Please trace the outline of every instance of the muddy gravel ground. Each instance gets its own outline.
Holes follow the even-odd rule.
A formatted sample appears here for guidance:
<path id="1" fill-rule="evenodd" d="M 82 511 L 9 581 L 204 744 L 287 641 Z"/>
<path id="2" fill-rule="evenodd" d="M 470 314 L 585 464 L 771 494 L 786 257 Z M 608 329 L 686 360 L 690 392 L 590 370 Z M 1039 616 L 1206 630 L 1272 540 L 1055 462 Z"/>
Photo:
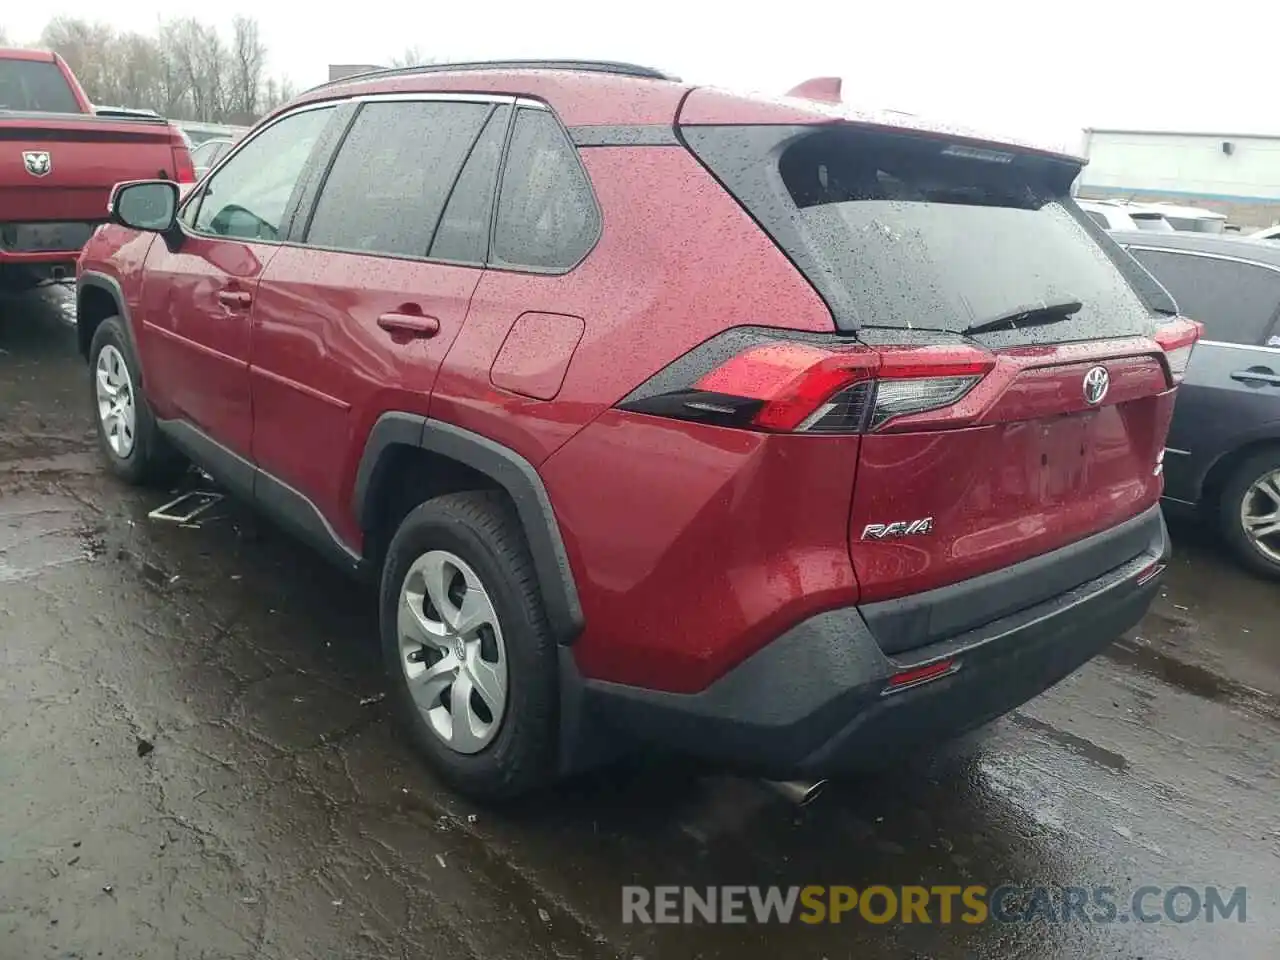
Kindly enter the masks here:
<path id="1" fill-rule="evenodd" d="M 1268 957 L 1280 943 L 1280 643 L 1276 586 L 1242 573 L 1194 526 L 1174 525 L 1177 554 L 1157 605 L 1137 630 L 1062 684 L 975 737 L 881 775 L 834 787 L 803 811 L 758 784 L 652 757 L 611 768 L 505 812 L 474 807 L 443 789 L 405 746 L 382 703 L 372 596 L 245 509 L 224 502 L 196 529 L 147 519 L 167 493 L 129 489 L 104 475 L 92 446 L 85 365 L 76 353 L 64 289 L 0 303 L 0 958 L 479 958 Z M 856 917 L 838 925 L 625 925 L 620 908 L 623 884 L 909 884 L 1113 886 L 1123 893 L 1142 885 L 1247 888 L 1247 918 L 1183 923 L 872 924 Z"/>

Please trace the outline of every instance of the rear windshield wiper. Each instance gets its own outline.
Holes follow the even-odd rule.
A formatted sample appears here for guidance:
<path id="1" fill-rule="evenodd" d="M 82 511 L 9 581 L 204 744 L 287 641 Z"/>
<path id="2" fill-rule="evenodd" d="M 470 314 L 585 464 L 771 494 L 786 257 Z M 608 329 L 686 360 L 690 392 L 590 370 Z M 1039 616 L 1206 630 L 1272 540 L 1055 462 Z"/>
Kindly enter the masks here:
<path id="1" fill-rule="evenodd" d="M 973 324 L 961 332 L 965 335 L 987 332 L 1003 328 L 1016 329 L 1022 326 L 1031 326 L 1051 324 L 1065 320 L 1080 310 L 1083 305 L 1079 299 L 1055 303 L 1024 306 L 992 319 Z"/>

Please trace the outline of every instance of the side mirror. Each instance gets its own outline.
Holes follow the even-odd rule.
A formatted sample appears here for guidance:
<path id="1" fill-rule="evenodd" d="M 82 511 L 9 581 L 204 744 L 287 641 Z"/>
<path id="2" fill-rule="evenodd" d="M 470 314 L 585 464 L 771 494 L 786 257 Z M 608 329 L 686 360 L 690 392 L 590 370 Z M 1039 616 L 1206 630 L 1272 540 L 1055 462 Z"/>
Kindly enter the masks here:
<path id="1" fill-rule="evenodd" d="M 120 183 L 114 187 L 110 199 L 108 213 L 111 221 L 133 229 L 156 232 L 166 232 L 174 226 L 179 197 L 179 188 L 177 184 L 166 180 L 148 180 Z"/>

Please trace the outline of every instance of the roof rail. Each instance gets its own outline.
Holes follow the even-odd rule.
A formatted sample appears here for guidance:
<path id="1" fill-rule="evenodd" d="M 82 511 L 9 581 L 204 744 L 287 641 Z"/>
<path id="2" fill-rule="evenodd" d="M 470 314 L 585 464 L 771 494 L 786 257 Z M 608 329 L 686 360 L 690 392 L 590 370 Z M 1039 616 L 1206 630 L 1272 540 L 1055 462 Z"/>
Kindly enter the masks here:
<path id="1" fill-rule="evenodd" d="M 630 77 L 678 82 L 679 78 L 648 67 L 622 62 L 586 60 L 556 60 L 518 59 L 512 60 L 478 61 L 449 63 L 435 63 L 412 66 L 379 69 L 348 76 L 311 87 L 308 92 L 358 80 L 443 72 L 494 70 L 557 70 L 611 74 Z"/>

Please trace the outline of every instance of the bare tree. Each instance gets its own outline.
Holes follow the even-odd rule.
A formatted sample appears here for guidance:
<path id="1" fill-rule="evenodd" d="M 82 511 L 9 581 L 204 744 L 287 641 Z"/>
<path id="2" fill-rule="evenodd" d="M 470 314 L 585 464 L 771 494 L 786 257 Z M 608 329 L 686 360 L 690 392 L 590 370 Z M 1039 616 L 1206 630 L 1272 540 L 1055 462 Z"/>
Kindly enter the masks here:
<path id="1" fill-rule="evenodd" d="M 287 103 L 295 97 L 297 92 L 293 84 L 287 78 L 278 82 L 270 77 L 264 85 L 262 97 L 262 107 L 264 113 L 268 113 Z"/>
<path id="2" fill-rule="evenodd" d="M 431 64 L 437 62 L 438 58 L 426 55 L 417 44 L 405 48 L 400 55 L 391 58 L 390 63 L 391 67 L 407 67 Z"/>
<path id="3" fill-rule="evenodd" d="M 113 54 L 115 32 L 109 25 L 65 17 L 54 17 L 41 33 L 40 43 L 63 57 L 76 75 L 90 100 L 100 103 L 110 103 L 117 87 L 113 74 L 115 69 Z"/>
<path id="4" fill-rule="evenodd" d="M 214 27 L 191 17 L 162 22 L 155 37 L 134 33 L 119 33 L 107 24 L 55 16 L 43 30 L 40 44 L 63 55 L 94 103 L 154 109 L 168 117 L 185 120 L 252 122 L 264 111 L 292 98 L 294 91 L 290 82 L 265 77 L 267 51 L 255 19 L 235 17 L 229 44 Z"/>
<path id="5" fill-rule="evenodd" d="M 237 14 L 232 23 L 233 38 L 231 46 L 232 72 L 230 83 L 230 111 L 249 116 L 256 116 L 258 112 L 258 103 L 266 59 L 266 48 L 261 40 L 257 21 Z"/>

